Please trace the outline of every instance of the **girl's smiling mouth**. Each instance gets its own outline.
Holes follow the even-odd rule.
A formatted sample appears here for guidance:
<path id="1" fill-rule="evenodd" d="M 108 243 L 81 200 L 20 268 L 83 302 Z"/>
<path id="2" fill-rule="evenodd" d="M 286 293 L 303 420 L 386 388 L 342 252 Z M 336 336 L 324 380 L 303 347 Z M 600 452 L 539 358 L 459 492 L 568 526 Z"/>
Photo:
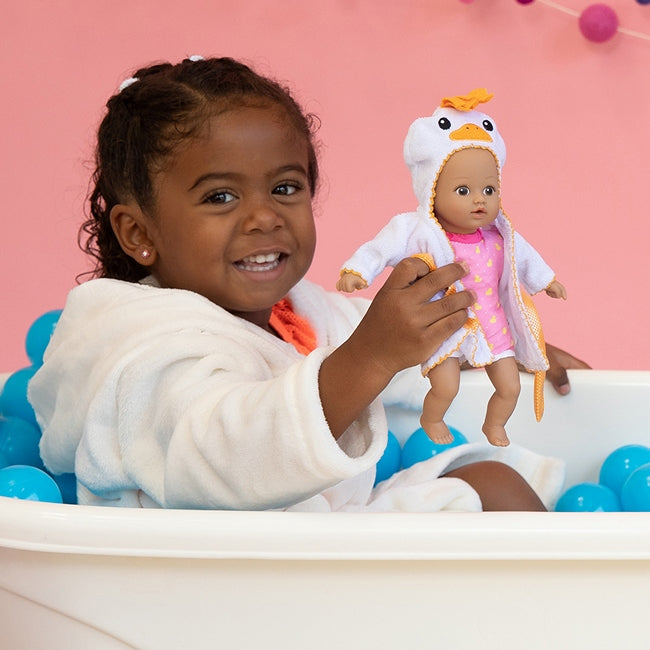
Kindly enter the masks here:
<path id="1" fill-rule="evenodd" d="M 266 272 L 271 271 L 278 267 L 281 261 L 286 255 L 276 251 L 275 253 L 259 254 L 248 256 L 236 262 L 235 265 L 240 270 L 252 272 Z"/>

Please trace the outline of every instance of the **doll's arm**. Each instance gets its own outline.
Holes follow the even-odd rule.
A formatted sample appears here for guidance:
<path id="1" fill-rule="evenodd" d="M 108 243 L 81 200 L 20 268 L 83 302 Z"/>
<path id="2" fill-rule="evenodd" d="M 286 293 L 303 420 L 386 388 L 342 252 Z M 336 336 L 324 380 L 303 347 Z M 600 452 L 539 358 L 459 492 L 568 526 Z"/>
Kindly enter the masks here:
<path id="1" fill-rule="evenodd" d="M 514 235 L 515 256 L 518 277 L 524 289 L 532 295 L 551 287 L 555 279 L 555 273 L 548 265 L 534 247 L 527 242 L 517 231 Z"/>
<path id="2" fill-rule="evenodd" d="M 380 273 L 388 266 L 394 267 L 404 258 L 416 252 L 421 252 L 413 243 L 413 234 L 419 225 L 415 213 L 404 213 L 395 216 L 370 240 L 361 245 L 352 256 L 342 266 L 337 289 L 349 292 L 369 286 Z"/>
<path id="3" fill-rule="evenodd" d="M 552 281 L 545 290 L 546 294 L 553 298 L 567 300 L 567 294 L 566 289 L 563 284 L 556 280 Z"/>
<path id="4" fill-rule="evenodd" d="M 356 290 L 367 288 L 368 284 L 362 276 L 354 272 L 343 269 L 336 285 L 337 290 L 340 291 L 350 293 Z"/>

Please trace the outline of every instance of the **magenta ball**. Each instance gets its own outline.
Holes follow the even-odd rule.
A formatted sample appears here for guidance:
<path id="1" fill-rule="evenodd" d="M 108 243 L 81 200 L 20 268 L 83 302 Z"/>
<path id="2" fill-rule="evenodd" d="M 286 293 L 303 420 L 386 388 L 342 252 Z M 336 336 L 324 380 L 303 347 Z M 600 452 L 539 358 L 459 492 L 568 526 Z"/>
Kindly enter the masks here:
<path id="1" fill-rule="evenodd" d="M 524 5 L 530 4 L 535 0 L 517 0 L 518 3 Z"/>
<path id="2" fill-rule="evenodd" d="M 585 38 L 593 42 L 601 43 L 610 39 L 616 33 L 618 26 L 618 18 L 616 13 L 612 8 L 605 4 L 598 3 L 588 6 L 582 13 L 579 18 L 579 28 Z"/>

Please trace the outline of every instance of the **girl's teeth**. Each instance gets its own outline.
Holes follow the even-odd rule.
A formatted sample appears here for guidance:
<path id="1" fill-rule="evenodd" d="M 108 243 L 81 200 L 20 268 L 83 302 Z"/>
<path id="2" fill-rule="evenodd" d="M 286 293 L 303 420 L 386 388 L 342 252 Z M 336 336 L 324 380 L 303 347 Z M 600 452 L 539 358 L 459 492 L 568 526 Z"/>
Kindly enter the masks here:
<path id="1" fill-rule="evenodd" d="M 279 256 L 279 254 L 271 254 L 250 256 L 243 259 L 243 262 L 248 263 L 256 263 L 261 264 L 275 261 Z"/>
<path id="2" fill-rule="evenodd" d="M 276 254 L 254 255 L 243 258 L 239 266 L 246 271 L 269 271 L 276 267 L 279 263 L 280 253 L 274 253 Z"/>

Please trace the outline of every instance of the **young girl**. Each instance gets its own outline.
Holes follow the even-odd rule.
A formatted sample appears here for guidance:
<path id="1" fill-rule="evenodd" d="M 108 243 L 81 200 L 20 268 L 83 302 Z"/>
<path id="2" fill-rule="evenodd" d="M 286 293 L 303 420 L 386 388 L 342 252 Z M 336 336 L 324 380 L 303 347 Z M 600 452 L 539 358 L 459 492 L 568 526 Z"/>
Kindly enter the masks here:
<path id="1" fill-rule="evenodd" d="M 316 241 L 311 202 L 319 180 L 312 118 L 303 114 L 287 90 L 233 60 L 192 58 L 175 65 L 162 64 L 139 70 L 107 103 L 107 113 L 99 129 L 90 219 L 84 224 L 88 250 L 97 260 L 96 278 L 72 289 L 41 368 L 30 384 L 30 396 L 43 430 L 41 450 L 45 465 L 55 473 L 76 472 L 80 504 L 190 508 L 339 510 L 542 509 L 560 490 L 562 469 L 557 462 L 517 448 L 496 450 L 483 443 L 462 446 L 397 474 L 373 489 L 375 466 L 386 445 L 387 429 L 380 393 L 388 403 L 405 398 L 404 390 L 388 385 L 396 373 L 420 362 L 422 351 L 431 353 L 464 323 L 474 296 L 464 291 L 433 303 L 430 298 L 464 276 L 463 265 L 451 264 L 433 272 L 419 259 L 399 263 L 372 303 L 328 292 L 302 279 L 310 265 Z M 423 381 L 416 370 L 408 387 L 411 392 Z"/>
<path id="2" fill-rule="evenodd" d="M 514 411 L 520 391 L 519 370 L 515 358 L 536 374 L 535 414 L 541 419 L 543 400 L 543 375 L 549 364 L 537 314 L 522 288 L 533 294 L 543 290 L 550 296 L 566 299 L 566 290 L 536 251 L 515 231 L 501 208 L 501 169 L 505 161 L 505 144 L 492 118 L 475 108 L 493 97 L 483 89 L 478 89 L 465 96 L 444 98 L 431 117 L 417 119 L 411 126 L 405 140 L 404 155 L 412 174 L 413 185 L 419 204 L 416 211 L 399 214 L 371 241 L 365 244 L 344 264 L 337 288 L 349 291 L 366 287 L 386 265 L 394 265 L 406 255 L 418 255 L 428 259 L 431 267 L 461 260 L 468 264 L 470 272 L 453 290 L 471 289 L 477 297 L 469 312 L 471 317 L 423 363 L 422 371 L 430 380 L 431 388 L 425 397 L 421 419 L 422 427 L 435 442 L 445 444 L 454 440 L 443 419 L 459 388 L 460 362 L 485 368 L 495 390 L 487 405 L 483 431 L 491 444 L 502 447 L 509 444 L 505 424 Z"/>

